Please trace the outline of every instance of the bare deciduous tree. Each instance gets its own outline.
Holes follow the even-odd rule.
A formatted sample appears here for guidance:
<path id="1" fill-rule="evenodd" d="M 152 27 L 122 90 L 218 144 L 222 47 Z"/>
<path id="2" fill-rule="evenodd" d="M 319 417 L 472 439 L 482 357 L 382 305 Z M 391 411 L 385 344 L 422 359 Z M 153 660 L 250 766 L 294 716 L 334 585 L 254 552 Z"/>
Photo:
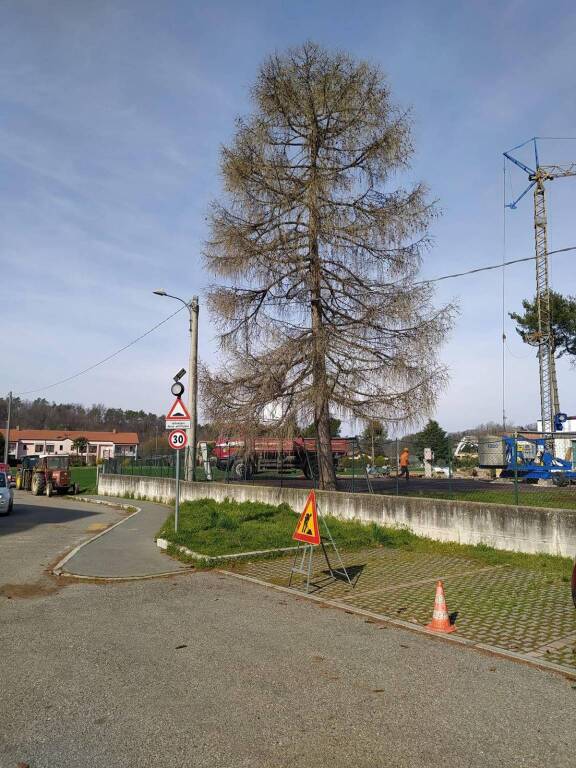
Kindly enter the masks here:
<path id="1" fill-rule="evenodd" d="M 210 239 L 205 250 L 206 267 L 226 284 L 212 287 L 208 301 L 222 331 L 221 343 L 227 362 L 218 370 L 203 370 L 204 395 L 210 416 L 235 422 L 256 422 L 275 407 L 278 422 L 313 419 L 317 433 L 320 486 L 329 489 L 336 485 L 330 442 L 330 411 L 364 420 L 407 421 L 429 413 L 446 376 L 436 352 L 452 322 L 452 308 L 433 309 L 431 286 L 415 283 L 423 251 L 429 244 L 427 228 L 436 211 L 423 185 L 390 189 L 393 174 L 404 171 L 413 152 L 410 117 L 392 103 L 387 83 L 378 69 L 342 53 L 332 54 L 310 42 L 281 56 L 275 55 L 263 64 L 252 92 L 255 113 L 238 123 L 233 144 L 222 149 L 222 170 L 227 202 L 213 204 Z"/>

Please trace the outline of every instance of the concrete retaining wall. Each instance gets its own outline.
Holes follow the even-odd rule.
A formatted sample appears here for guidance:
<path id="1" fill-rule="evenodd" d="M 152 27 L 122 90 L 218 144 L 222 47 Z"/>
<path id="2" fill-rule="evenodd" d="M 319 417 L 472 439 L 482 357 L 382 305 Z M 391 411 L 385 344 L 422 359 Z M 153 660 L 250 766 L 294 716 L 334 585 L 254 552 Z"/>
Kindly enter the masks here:
<path id="1" fill-rule="evenodd" d="M 320 511 L 342 519 L 353 519 L 389 526 L 406 526 L 416 534 L 442 541 L 452 541 L 464 544 L 484 543 L 495 548 L 531 553 L 545 553 L 572 557 L 576 556 L 576 511 L 530 507 L 517 507 L 486 503 L 394 496 L 317 491 Z M 220 500 L 228 498 L 240 501 L 259 501 L 273 504 L 286 503 L 296 510 L 301 510 L 308 494 L 306 490 L 253 485 L 181 482 L 181 501 L 208 497 Z M 130 496 L 165 502 L 173 501 L 175 481 L 171 479 L 109 475 L 100 475 L 98 489 L 99 495 Z"/>

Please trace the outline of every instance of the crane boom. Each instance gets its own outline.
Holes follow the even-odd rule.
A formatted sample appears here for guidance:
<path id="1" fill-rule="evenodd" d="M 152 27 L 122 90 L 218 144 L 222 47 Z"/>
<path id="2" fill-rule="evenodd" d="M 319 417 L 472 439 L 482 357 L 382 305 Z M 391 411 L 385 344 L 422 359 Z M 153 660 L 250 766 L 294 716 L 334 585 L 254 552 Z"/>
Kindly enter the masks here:
<path id="1" fill-rule="evenodd" d="M 545 171 L 547 179 L 553 179 L 574 176 L 576 176 L 576 163 L 572 163 L 565 166 L 557 165 L 545 165 L 539 166 L 540 170 Z"/>

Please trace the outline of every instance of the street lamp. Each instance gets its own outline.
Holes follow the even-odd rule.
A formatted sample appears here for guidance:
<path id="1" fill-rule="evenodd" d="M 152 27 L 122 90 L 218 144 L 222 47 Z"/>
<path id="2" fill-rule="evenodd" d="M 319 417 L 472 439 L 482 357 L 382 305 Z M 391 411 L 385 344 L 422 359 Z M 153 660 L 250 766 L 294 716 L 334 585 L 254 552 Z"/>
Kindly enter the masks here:
<path id="1" fill-rule="evenodd" d="M 164 289 L 152 291 L 156 295 L 175 299 L 187 307 L 189 314 L 189 328 L 190 338 L 189 367 L 188 408 L 191 420 L 191 426 L 188 431 L 188 446 L 186 450 L 186 464 L 185 469 L 186 479 L 194 481 L 196 477 L 196 455 L 197 433 L 197 368 L 198 346 L 198 324 L 199 304 L 197 296 L 193 296 L 190 301 L 186 301 L 179 297 L 168 294 Z"/>

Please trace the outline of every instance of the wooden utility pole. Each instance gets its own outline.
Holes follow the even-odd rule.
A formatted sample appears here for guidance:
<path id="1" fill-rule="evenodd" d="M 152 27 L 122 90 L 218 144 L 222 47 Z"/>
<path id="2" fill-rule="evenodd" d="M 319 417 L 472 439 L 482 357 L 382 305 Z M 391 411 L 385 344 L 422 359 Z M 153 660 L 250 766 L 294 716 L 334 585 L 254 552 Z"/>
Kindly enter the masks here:
<path id="1" fill-rule="evenodd" d="M 10 431 L 11 423 L 11 414 L 12 396 L 12 392 L 10 391 L 8 396 L 7 403 L 7 418 L 5 439 L 4 454 L 4 463 L 7 464 L 8 463 L 9 451 Z"/>

